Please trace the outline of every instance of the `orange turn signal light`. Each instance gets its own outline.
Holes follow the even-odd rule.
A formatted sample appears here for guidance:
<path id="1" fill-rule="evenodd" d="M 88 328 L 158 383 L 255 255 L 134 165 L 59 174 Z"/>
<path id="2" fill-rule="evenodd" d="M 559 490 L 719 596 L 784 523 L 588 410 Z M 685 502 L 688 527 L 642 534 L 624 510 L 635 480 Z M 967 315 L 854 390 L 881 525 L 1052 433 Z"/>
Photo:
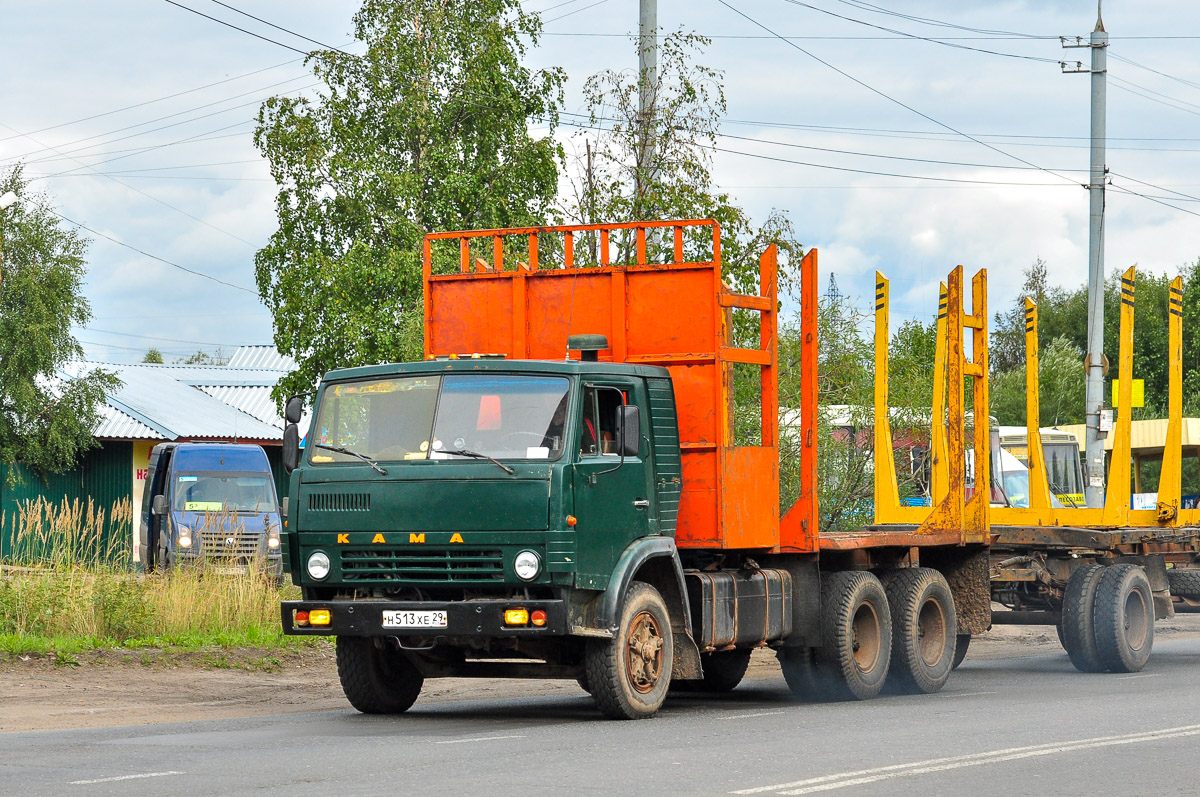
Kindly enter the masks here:
<path id="1" fill-rule="evenodd" d="M 567 515 L 566 522 L 569 527 L 574 527 L 578 522 L 576 517 L 572 515 Z"/>
<path id="2" fill-rule="evenodd" d="M 535 626 L 540 627 L 545 625 L 548 619 L 545 611 L 541 610 L 534 610 L 530 615 L 531 623 Z"/>
<path id="3" fill-rule="evenodd" d="M 313 625 L 329 626 L 331 622 L 331 614 L 329 609 L 314 609 L 309 612 L 309 622 Z"/>
<path id="4" fill-rule="evenodd" d="M 528 625 L 530 618 L 529 612 L 523 608 L 518 608 L 514 609 L 507 609 L 504 613 L 504 623 L 509 626 L 520 625 Z"/>

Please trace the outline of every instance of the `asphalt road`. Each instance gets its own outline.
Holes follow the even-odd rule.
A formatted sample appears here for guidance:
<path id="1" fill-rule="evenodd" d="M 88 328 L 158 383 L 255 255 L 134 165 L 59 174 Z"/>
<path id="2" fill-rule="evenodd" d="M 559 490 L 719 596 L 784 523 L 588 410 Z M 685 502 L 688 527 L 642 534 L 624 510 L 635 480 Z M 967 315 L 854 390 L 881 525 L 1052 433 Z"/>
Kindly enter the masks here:
<path id="1" fill-rule="evenodd" d="M 840 795 L 1163 795 L 1200 793 L 1197 759 L 1200 722 L 1200 638 L 1157 641 L 1148 669 L 1134 676 L 1077 674 L 1061 652 L 966 662 L 937 696 L 889 696 L 853 705 L 789 703 L 782 679 L 748 681 L 728 696 L 673 696 L 656 719 L 637 722 L 602 721 L 585 695 L 459 702 L 422 702 L 400 717 L 366 717 L 350 710 L 249 719 L 0 735 L 0 795 L 323 795 L 459 795 L 612 794 L 638 795 L 801 794 L 830 791 Z"/>

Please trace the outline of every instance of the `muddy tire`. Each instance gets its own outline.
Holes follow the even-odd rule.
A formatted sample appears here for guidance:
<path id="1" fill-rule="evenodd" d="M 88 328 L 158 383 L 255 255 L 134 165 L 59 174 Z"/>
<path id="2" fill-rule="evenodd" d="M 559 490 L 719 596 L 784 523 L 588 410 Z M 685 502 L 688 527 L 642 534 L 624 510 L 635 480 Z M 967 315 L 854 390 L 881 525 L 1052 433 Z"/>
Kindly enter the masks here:
<path id="1" fill-rule="evenodd" d="M 823 576 L 821 613 L 822 627 L 822 646 L 818 654 L 820 674 L 828 673 L 832 698 L 865 700 L 877 696 L 886 681 L 890 662 L 892 642 L 892 624 L 887 598 L 881 583 L 873 574 L 863 571 L 840 571 Z"/>
<path id="2" fill-rule="evenodd" d="M 353 707 L 362 713 L 373 714 L 387 714 L 402 713 L 412 706 L 420 693 L 424 678 L 404 653 L 394 648 L 377 646 L 372 637 L 353 637 L 337 636 L 336 641 L 336 657 L 338 674 L 344 693 Z"/>
<path id="3" fill-rule="evenodd" d="M 585 657 L 587 682 L 597 706 L 605 716 L 615 719 L 638 719 L 652 717 L 663 703 L 670 685 L 673 657 L 673 641 L 668 610 L 659 592 L 649 584 L 634 581 L 630 585 L 622 607 L 618 629 L 614 639 L 589 639 Z"/>
<path id="4" fill-rule="evenodd" d="M 936 693 L 945 685 L 953 668 L 957 628 L 953 598 L 948 584 L 940 572 L 931 568 L 897 569 L 887 583 L 886 593 L 891 616 L 892 636 L 890 679 L 896 690 L 906 693 Z"/>
<path id="5" fill-rule="evenodd" d="M 1064 596 L 1061 620 L 1063 635 L 1063 645 L 1076 669 L 1088 673 L 1102 672 L 1107 668 L 1099 655 L 1093 618 L 1096 590 L 1105 569 L 1098 565 L 1090 564 L 1077 568 L 1071 575 Z"/>
<path id="6" fill-rule="evenodd" d="M 955 649 L 952 664 L 952 670 L 958 668 L 966 658 L 972 638 L 972 634 L 956 634 Z"/>
<path id="7" fill-rule="evenodd" d="M 1153 596 L 1144 568 L 1130 564 L 1119 564 L 1107 568 L 1096 587 L 1094 611 L 1095 636 L 1100 658 L 1106 668 L 1112 672 L 1129 673 L 1138 672 L 1145 666 L 1152 648 L 1154 624 Z"/>
<path id="8" fill-rule="evenodd" d="M 1200 570 L 1194 569 L 1173 569 L 1167 570 L 1168 581 L 1171 594 L 1194 600 L 1200 600 Z"/>

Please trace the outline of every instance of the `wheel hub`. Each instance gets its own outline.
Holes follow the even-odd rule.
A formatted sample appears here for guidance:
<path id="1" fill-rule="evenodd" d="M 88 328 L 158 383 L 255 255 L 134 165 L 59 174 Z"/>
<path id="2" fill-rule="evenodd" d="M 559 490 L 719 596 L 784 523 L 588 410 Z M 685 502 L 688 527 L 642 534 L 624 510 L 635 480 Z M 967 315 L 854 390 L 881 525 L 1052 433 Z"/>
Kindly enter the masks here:
<path id="1" fill-rule="evenodd" d="M 646 694 L 653 690 L 662 675 L 664 639 L 655 618 L 648 612 L 642 611 L 634 618 L 630 626 L 626 641 L 626 665 L 630 683 L 640 694 Z"/>

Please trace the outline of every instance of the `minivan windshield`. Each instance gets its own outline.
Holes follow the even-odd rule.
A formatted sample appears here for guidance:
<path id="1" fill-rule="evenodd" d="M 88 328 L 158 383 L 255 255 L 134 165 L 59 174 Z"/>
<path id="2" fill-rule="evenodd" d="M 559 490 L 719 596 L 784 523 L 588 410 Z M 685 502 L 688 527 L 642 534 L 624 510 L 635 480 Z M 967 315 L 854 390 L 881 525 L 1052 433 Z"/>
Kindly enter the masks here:
<path id="1" fill-rule="evenodd" d="M 310 437 L 309 463 L 318 464 L 360 461 L 355 457 L 323 446 L 341 447 L 374 460 L 391 462 L 433 459 L 458 459 L 476 454 L 497 459 L 557 459 L 564 451 L 569 382 L 563 377 L 492 374 L 451 374 L 443 376 L 399 376 L 326 386 Z"/>
<path id="2" fill-rule="evenodd" d="M 182 472 L 176 474 L 172 506 L 177 511 L 219 512 L 224 511 L 251 512 L 277 512 L 277 507 L 270 477 L 264 474 L 241 474 L 225 472 Z"/>

